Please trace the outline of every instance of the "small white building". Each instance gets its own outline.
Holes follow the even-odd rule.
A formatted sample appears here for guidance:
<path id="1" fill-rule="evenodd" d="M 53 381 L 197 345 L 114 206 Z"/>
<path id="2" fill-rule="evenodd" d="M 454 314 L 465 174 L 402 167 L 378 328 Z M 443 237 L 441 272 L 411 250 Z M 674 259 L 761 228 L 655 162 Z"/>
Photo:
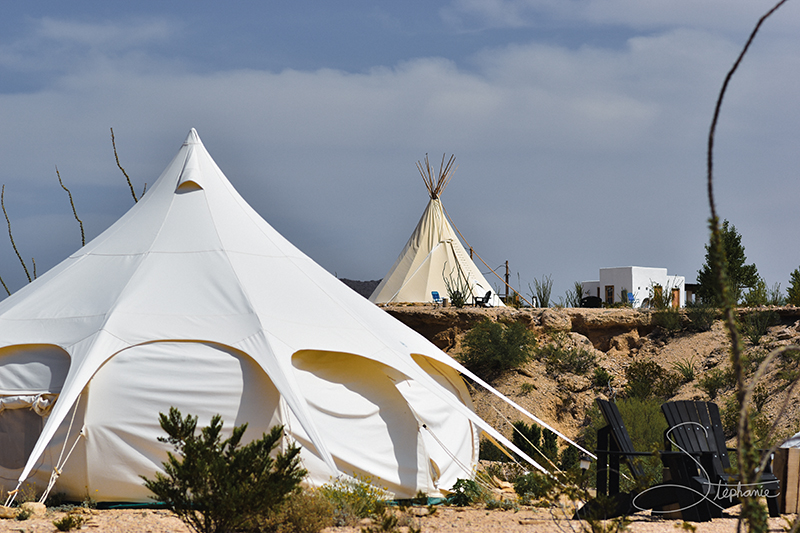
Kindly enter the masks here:
<path id="1" fill-rule="evenodd" d="M 686 300 L 686 285 L 684 276 L 668 275 L 666 268 L 627 266 L 629 267 L 600 268 L 599 280 L 582 282 L 583 296 L 598 296 L 606 305 L 621 302 L 625 299 L 635 307 L 650 307 L 650 301 L 653 291 L 659 292 L 668 291 L 672 296 L 671 301 L 673 307 L 684 307 Z"/>

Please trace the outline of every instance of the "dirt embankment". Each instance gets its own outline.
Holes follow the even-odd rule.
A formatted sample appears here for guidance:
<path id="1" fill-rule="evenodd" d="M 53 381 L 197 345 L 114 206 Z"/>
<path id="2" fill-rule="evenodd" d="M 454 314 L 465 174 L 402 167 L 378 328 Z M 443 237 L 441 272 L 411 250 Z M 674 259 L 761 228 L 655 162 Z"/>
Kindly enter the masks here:
<path id="1" fill-rule="evenodd" d="M 625 385 L 625 369 L 634 361 L 641 359 L 653 360 L 667 370 L 675 371 L 678 365 L 693 365 L 696 379 L 679 387 L 675 399 L 708 399 L 708 395 L 698 387 L 698 379 L 713 368 L 725 369 L 728 365 L 729 340 L 722 321 L 716 321 L 708 332 L 692 332 L 687 328 L 670 334 L 654 324 L 652 311 L 627 309 L 591 309 L 435 308 L 423 305 L 383 307 L 386 311 L 430 340 L 447 353 L 457 358 L 461 351 L 461 343 L 465 332 L 487 318 L 495 321 L 522 323 L 536 334 L 539 345 L 551 342 L 554 332 L 560 332 L 561 341 L 594 352 L 599 365 L 612 376 L 613 389 L 620 391 Z M 533 361 L 516 371 L 507 373 L 492 383 L 497 389 L 529 411 L 571 437 L 577 436 L 595 397 L 612 393 L 607 387 L 600 389 L 592 386 L 590 375 L 579 376 L 567 374 L 551 377 L 546 375 L 543 362 Z M 771 422 L 778 421 L 778 434 L 787 435 L 800 431 L 800 395 L 796 394 L 784 405 L 788 392 L 785 368 L 774 363 L 761 381 L 767 394 L 762 411 Z M 755 346 L 746 340 L 746 355 L 757 359 L 780 345 L 800 344 L 800 307 L 771 308 L 780 319 Z M 475 390 L 472 395 L 479 415 L 507 434 L 511 434 L 509 423 L 524 418 L 512 408 L 483 390 Z M 723 389 L 715 401 L 721 404 L 734 392 Z M 688 317 L 683 313 L 683 324 L 688 325 Z M 743 308 L 739 314 L 752 312 Z"/>

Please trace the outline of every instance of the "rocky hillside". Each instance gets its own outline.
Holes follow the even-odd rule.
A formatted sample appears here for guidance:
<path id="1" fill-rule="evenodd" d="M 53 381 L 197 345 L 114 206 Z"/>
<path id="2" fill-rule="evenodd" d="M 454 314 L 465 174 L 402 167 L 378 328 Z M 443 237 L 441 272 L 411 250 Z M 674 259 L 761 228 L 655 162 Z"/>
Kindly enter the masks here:
<path id="1" fill-rule="evenodd" d="M 680 367 L 693 366 L 694 379 L 677 387 L 673 399 L 709 399 L 708 394 L 699 387 L 699 380 L 718 371 L 722 373 L 729 368 L 729 342 L 723 323 L 717 319 L 708 331 L 693 332 L 688 316 L 682 311 L 681 329 L 670 331 L 656 325 L 652 311 L 627 309 L 590 309 L 434 308 L 422 305 L 384 307 L 386 311 L 426 337 L 446 352 L 457 358 L 462 350 L 461 343 L 466 331 L 485 319 L 507 323 L 519 322 L 535 333 L 539 346 L 555 342 L 566 348 L 582 348 L 594 354 L 598 363 L 612 378 L 612 388 L 593 386 L 592 372 L 582 375 L 567 373 L 548 377 L 543 361 L 532 361 L 516 371 L 509 372 L 494 381 L 493 385 L 504 394 L 569 436 L 576 437 L 586 421 L 586 414 L 595 397 L 621 392 L 626 384 L 625 369 L 635 361 L 653 360 L 666 370 L 678 374 Z M 759 396 L 762 411 L 770 422 L 777 422 L 777 434 L 788 436 L 800 430 L 800 394 L 793 394 L 786 405 L 789 381 L 793 374 L 800 374 L 800 365 L 785 358 L 776 361 L 760 381 Z M 772 308 L 776 321 L 758 341 L 745 340 L 746 356 L 757 363 L 771 350 L 780 346 L 800 343 L 800 308 Z M 475 390 L 473 396 L 479 414 L 506 434 L 510 434 L 509 422 L 524 419 L 515 410 L 483 390 Z M 721 407 L 733 393 L 733 389 L 723 384 L 715 400 Z M 742 316 L 754 311 L 740 310 Z"/>

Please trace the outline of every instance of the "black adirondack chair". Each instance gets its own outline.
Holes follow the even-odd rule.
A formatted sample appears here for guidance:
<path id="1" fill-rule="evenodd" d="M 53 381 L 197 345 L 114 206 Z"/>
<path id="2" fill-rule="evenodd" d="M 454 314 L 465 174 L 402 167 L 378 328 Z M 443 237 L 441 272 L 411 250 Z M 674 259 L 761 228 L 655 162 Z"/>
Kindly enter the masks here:
<path id="1" fill-rule="evenodd" d="M 597 497 L 591 500 L 578 510 L 573 518 L 599 518 L 606 519 L 630 514 L 643 510 L 661 511 L 665 507 L 676 503 L 681 507 L 691 507 L 694 502 L 691 492 L 681 490 L 670 484 L 659 484 L 652 486 L 646 486 L 647 478 L 640 464 L 635 459 L 646 456 L 661 455 L 664 462 L 665 455 L 635 451 L 634 447 L 617 406 L 609 401 L 597 398 L 596 403 L 607 424 L 598 431 L 597 466 Z M 637 483 L 637 488 L 630 492 L 620 492 L 620 467 L 622 463 L 626 465 Z M 682 454 L 670 453 L 671 460 L 683 460 Z"/>
<path id="2" fill-rule="evenodd" d="M 661 408 L 667 420 L 669 428 L 665 436 L 665 447 L 669 448 L 674 444 L 682 451 L 697 457 L 697 461 L 684 461 L 673 464 L 669 470 L 674 482 L 685 484 L 703 495 L 702 500 L 697 506 L 701 512 L 705 512 L 714 517 L 722 517 L 722 510 L 739 504 L 739 499 L 730 495 L 737 493 L 737 477 L 728 473 L 731 466 L 718 407 L 715 403 L 698 401 L 678 401 L 663 403 Z M 780 483 L 768 464 L 766 471 L 761 473 L 760 488 L 766 491 L 769 514 L 774 517 L 780 515 L 778 496 L 780 492 Z M 751 487 L 741 487 L 746 490 Z"/>

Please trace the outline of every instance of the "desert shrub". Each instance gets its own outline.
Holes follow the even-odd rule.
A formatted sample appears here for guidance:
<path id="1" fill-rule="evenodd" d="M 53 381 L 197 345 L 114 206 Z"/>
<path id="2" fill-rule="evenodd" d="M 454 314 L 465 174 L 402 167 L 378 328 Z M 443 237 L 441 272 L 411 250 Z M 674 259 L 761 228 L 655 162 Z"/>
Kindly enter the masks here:
<path id="1" fill-rule="evenodd" d="M 661 310 L 669 310 L 672 304 L 672 287 L 669 285 L 665 288 L 659 284 L 651 282 L 651 286 L 649 288 L 649 295 L 650 307 Z"/>
<path id="2" fill-rule="evenodd" d="M 26 521 L 31 517 L 33 513 L 31 509 L 26 507 L 24 508 L 20 507 L 15 516 L 16 521 Z"/>
<path id="3" fill-rule="evenodd" d="M 562 452 L 560 457 L 559 466 L 560 470 L 572 470 L 580 465 L 580 454 L 578 451 L 578 449 L 571 445 L 568 445 Z"/>
<path id="4" fill-rule="evenodd" d="M 676 332 L 681 330 L 682 324 L 682 319 L 680 310 L 668 307 L 653 312 L 652 317 L 652 323 L 668 332 Z"/>
<path id="5" fill-rule="evenodd" d="M 682 383 L 689 383 L 695 379 L 695 364 L 694 357 L 690 359 L 684 359 L 673 363 L 672 366 L 675 371 L 680 375 Z"/>
<path id="6" fill-rule="evenodd" d="M 514 483 L 514 489 L 524 505 L 530 504 L 532 500 L 536 500 L 547 496 L 550 491 L 553 487 L 553 480 L 537 471 L 535 472 L 530 472 L 518 478 Z"/>
<path id="7" fill-rule="evenodd" d="M 774 311 L 753 311 L 746 314 L 742 319 L 741 329 L 744 335 L 754 346 L 759 344 L 761 337 L 766 334 L 769 327 L 779 322 L 779 315 Z"/>
<path id="8" fill-rule="evenodd" d="M 465 336 L 463 342 L 464 350 L 459 359 L 466 367 L 485 379 L 490 380 L 497 377 L 506 371 L 520 366 L 531 359 L 531 350 L 536 344 L 535 336 L 523 324 L 516 322 L 506 325 L 486 319 L 471 329 Z"/>
<path id="9" fill-rule="evenodd" d="M 74 529 L 80 529 L 86 521 L 83 516 L 72 514 L 67 514 L 61 518 L 53 521 L 53 525 L 57 528 L 58 531 L 70 531 Z"/>
<path id="10" fill-rule="evenodd" d="M 466 479 L 457 479 L 451 490 L 452 494 L 447 499 L 448 503 L 459 507 L 468 506 L 483 499 L 483 491 L 478 483 L 472 480 Z"/>
<path id="11" fill-rule="evenodd" d="M 745 375 L 751 375 L 756 372 L 761 363 L 765 360 L 768 355 L 768 351 L 761 349 L 754 350 L 747 354 L 742 354 L 742 367 Z"/>
<path id="12" fill-rule="evenodd" d="M 597 366 L 594 371 L 592 378 L 592 383 L 593 387 L 598 388 L 602 388 L 609 387 L 611 382 L 613 378 L 608 372 L 605 368 Z"/>
<path id="13" fill-rule="evenodd" d="M 641 359 L 632 362 L 625 371 L 627 382 L 625 389 L 625 396 L 631 398 L 646 399 L 652 397 L 667 399 L 675 395 L 681 383 L 681 375 L 666 370 L 654 361 Z"/>
<path id="14" fill-rule="evenodd" d="M 700 332 L 709 331 L 711 328 L 718 315 L 718 310 L 712 306 L 702 303 L 687 305 L 686 310 L 686 314 L 689 322 L 689 326 L 693 331 Z"/>
<path id="15" fill-rule="evenodd" d="M 755 387 L 753 391 L 753 404 L 755 407 L 756 411 L 762 411 L 764 406 L 766 402 L 769 398 L 769 393 L 766 387 L 763 383 L 761 383 Z"/>
<path id="16" fill-rule="evenodd" d="M 541 452 L 544 452 L 541 440 L 542 434 L 541 428 L 536 424 L 529 425 L 521 421 L 513 422 L 514 431 L 512 435 L 512 443 L 523 452 L 539 464 L 545 462 Z M 552 461 L 554 457 L 547 457 Z"/>
<path id="17" fill-rule="evenodd" d="M 565 302 L 565 307 L 577 308 L 580 307 L 581 301 L 583 297 L 583 287 L 582 282 L 576 281 L 573 289 L 568 289 L 566 293 Z"/>
<path id="18" fill-rule="evenodd" d="M 768 291 L 767 300 L 767 305 L 776 306 L 784 306 L 787 302 L 787 298 L 783 294 L 781 290 L 780 283 L 776 282 Z"/>
<path id="19" fill-rule="evenodd" d="M 479 458 L 483 460 L 499 462 L 503 462 L 510 461 L 510 458 L 493 443 L 487 439 L 481 439 L 479 446 Z"/>
<path id="20" fill-rule="evenodd" d="M 781 353 L 779 365 L 778 377 L 789 383 L 795 381 L 800 375 L 800 351 L 794 350 L 788 350 Z"/>
<path id="21" fill-rule="evenodd" d="M 468 299 L 470 295 L 470 289 L 468 281 L 459 268 L 451 269 L 449 276 L 446 271 L 446 263 L 441 274 L 447 291 L 450 304 L 454 307 L 458 308 L 462 308 L 468 303 Z"/>
<path id="22" fill-rule="evenodd" d="M 143 478 L 147 488 L 188 526 L 201 533 L 224 533 L 238 528 L 272 512 L 281 505 L 289 494 L 296 492 L 306 472 L 299 465 L 299 447 L 290 444 L 285 453 L 279 453 L 273 458 L 271 454 L 281 439 L 283 427 L 275 425 L 268 434 L 245 445 L 240 445 L 247 424 L 235 427 L 229 439 L 221 440 L 222 422 L 220 415 L 213 416 L 209 425 L 196 434 L 197 417 L 188 416 L 184 419 L 178 409 L 171 407 L 168 416 L 160 413 L 160 425 L 169 437 L 158 440 L 172 444 L 177 454 L 169 453 L 167 462 L 163 463 L 165 474 L 157 472 L 154 479 Z"/>
<path id="23" fill-rule="evenodd" d="M 332 504 L 334 511 L 333 515 L 335 525 L 340 526 L 354 525 L 359 519 L 370 517 L 377 517 L 383 515 L 389 495 L 385 490 L 372 484 L 372 479 L 367 476 L 354 475 L 352 478 L 343 476 L 319 488 L 319 492 Z"/>
<path id="24" fill-rule="evenodd" d="M 268 516 L 260 518 L 256 526 L 260 533 L 317 533 L 327 527 L 334 525 L 334 509 L 332 503 L 320 491 L 301 491 L 286 500 L 280 509 Z"/>
<path id="25" fill-rule="evenodd" d="M 704 374 L 698 381 L 697 387 L 706 393 L 713 402 L 720 391 L 730 390 L 735 384 L 735 377 L 731 369 L 723 370 L 718 368 L 714 368 Z"/>
<path id="26" fill-rule="evenodd" d="M 552 290 L 553 281 L 550 275 L 542 277 L 541 281 L 534 278 L 534 285 L 532 288 L 529 283 L 529 289 L 531 297 L 536 299 L 539 308 L 546 308 L 550 306 L 550 298 Z"/>
<path id="27" fill-rule="evenodd" d="M 576 448 L 569 446 L 559 455 L 557 436 L 553 431 L 534 424 L 529 425 L 521 421 L 517 421 L 512 424 L 515 430 L 512 436 L 512 443 L 539 464 L 547 468 L 549 464 L 558 465 L 562 469 L 569 469 L 579 463 L 579 455 Z"/>
<path id="28" fill-rule="evenodd" d="M 551 376 L 557 376 L 561 374 L 568 373 L 579 375 L 584 375 L 597 365 L 596 356 L 592 353 L 582 348 L 576 347 L 564 347 L 558 342 L 545 345 L 539 348 L 534 349 L 533 358 L 545 363 L 545 372 Z"/>
<path id="29" fill-rule="evenodd" d="M 724 401 L 720 414 L 723 430 L 726 438 L 731 438 L 737 434 L 741 407 L 734 393 Z M 756 445 L 766 445 L 770 424 L 765 415 L 757 410 L 751 408 L 749 413 L 750 419 L 750 426 L 752 433 L 753 440 Z"/>

